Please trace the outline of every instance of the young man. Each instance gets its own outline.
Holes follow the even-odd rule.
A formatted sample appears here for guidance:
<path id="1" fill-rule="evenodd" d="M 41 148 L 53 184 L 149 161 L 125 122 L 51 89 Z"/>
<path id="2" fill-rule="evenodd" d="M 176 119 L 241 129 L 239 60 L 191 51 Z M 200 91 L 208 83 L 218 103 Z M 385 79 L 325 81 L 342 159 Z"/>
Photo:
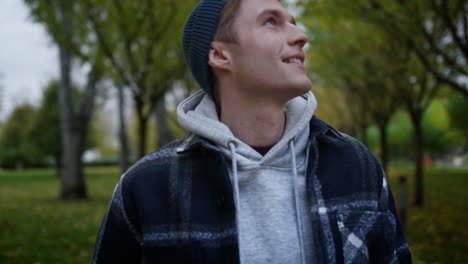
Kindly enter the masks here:
<path id="1" fill-rule="evenodd" d="M 93 263 L 411 263 L 411 257 L 395 209 L 394 202 L 382 169 L 376 160 L 366 148 L 354 139 L 338 132 L 314 116 L 316 101 L 310 90 L 311 84 L 304 67 L 304 47 L 308 37 L 296 25 L 292 17 L 278 0 L 202 0 L 192 12 L 184 28 L 183 43 L 186 60 L 194 76 L 203 90 L 186 99 L 178 107 L 179 123 L 191 133 L 187 139 L 174 142 L 142 159 L 124 174 L 117 186 L 97 239 Z"/>

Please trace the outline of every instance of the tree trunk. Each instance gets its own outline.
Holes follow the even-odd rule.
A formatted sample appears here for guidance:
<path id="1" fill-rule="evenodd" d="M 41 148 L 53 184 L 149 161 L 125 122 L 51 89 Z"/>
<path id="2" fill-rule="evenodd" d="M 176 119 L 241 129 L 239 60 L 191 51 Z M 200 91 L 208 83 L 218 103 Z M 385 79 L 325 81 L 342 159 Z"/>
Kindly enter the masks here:
<path id="1" fill-rule="evenodd" d="M 141 158 L 145 156 L 146 154 L 146 145 L 147 139 L 146 141 L 148 117 L 147 119 L 147 117 L 143 115 L 142 111 L 137 111 L 138 119 L 138 157 Z"/>
<path id="2" fill-rule="evenodd" d="M 64 160 L 61 195 L 60 195 L 63 200 L 78 200 L 87 198 L 87 193 L 82 167 L 83 140 L 81 129 L 74 129 L 71 131 L 69 131 L 65 137 L 64 144 Z"/>
<path id="3" fill-rule="evenodd" d="M 56 177 L 60 179 L 61 177 L 62 167 L 61 154 L 58 154 L 54 156 L 55 164 L 56 173 Z"/>
<path id="4" fill-rule="evenodd" d="M 76 127 L 71 94 L 71 63 L 72 57 L 69 51 L 64 48 L 59 46 L 60 66 L 61 80 L 59 94 L 59 103 L 63 145 L 62 162 L 63 160 L 61 188 L 60 197 L 65 200 L 87 199 L 87 194 L 86 187 L 84 182 L 81 165 L 81 152 L 82 144 L 78 125 Z"/>
<path id="5" fill-rule="evenodd" d="M 119 164 L 122 175 L 128 168 L 129 158 L 129 151 L 127 135 L 127 131 L 124 112 L 124 93 L 122 85 L 119 84 L 117 88 L 118 88 L 118 104 L 119 126 L 119 130 L 118 134 L 120 146 Z"/>
<path id="6" fill-rule="evenodd" d="M 366 146 L 367 146 L 368 140 L 367 134 L 368 122 L 368 109 L 364 106 L 368 105 L 363 101 L 365 100 L 362 96 L 360 99 L 361 101 L 358 107 L 359 118 L 358 119 L 360 126 L 360 130 L 362 138 L 362 143 Z"/>
<path id="7" fill-rule="evenodd" d="M 361 130 L 362 143 L 363 143 L 366 147 L 368 142 L 367 131 L 367 125 L 363 124 L 362 123 L 360 128 Z"/>
<path id="8" fill-rule="evenodd" d="M 386 173 L 387 170 L 388 162 L 388 147 L 387 126 L 388 122 L 383 122 L 378 125 L 379 129 L 380 143 L 381 153 L 380 153 L 382 165 L 382 167 Z"/>
<path id="9" fill-rule="evenodd" d="M 422 126 L 421 122 L 422 120 L 422 115 L 421 111 L 414 111 L 410 113 L 413 125 L 414 131 L 414 143 L 415 165 L 415 190 L 414 205 L 420 207 L 424 206 L 424 199 L 423 178 L 424 174 L 423 167 L 423 162 L 424 144 Z"/>
<path id="10" fill-rule="evenodd" d="M 157 146 L 160 147 L 170 142 L 173 138 L 172 133 L 168 126 L 166 106 L 165 103 L 164 96 L 162 96 L 162 97 L 156 106 L 155 117 L 157 129 L 157 139 L 156 137 Z"/>

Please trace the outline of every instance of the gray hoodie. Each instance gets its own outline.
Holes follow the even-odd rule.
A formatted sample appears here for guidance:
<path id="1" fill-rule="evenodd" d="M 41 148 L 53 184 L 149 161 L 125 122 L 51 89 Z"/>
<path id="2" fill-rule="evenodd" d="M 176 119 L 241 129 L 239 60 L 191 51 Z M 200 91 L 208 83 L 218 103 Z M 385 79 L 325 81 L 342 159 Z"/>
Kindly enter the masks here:
<path id="1" fill-rule="evenodd" d="M 311 223 L 305 185 L 305 178 L 307 163 L 309 128 L 309 122 L 313 115 L 317 104 L 315 98 L 311 92 L 290 100 L 285 106 L 285 112 L 287 116 L 286 128 L 280 141 L 273 146 L 264 157 L 252 148 L 235 137 L 227 126 L 219 121 L 214 102 L 201 91 L 182 101 L 177 110 L 178 119 L 181 126 L 190 132 L 205 138 L 214 142 L 224 155 L 227 161 L 232 164 L 229 173 L 234 189 L 236 208 L 236 216 L 239 238 L 239 251 L 241 263 L 310 263 L 311 249 Z"/>

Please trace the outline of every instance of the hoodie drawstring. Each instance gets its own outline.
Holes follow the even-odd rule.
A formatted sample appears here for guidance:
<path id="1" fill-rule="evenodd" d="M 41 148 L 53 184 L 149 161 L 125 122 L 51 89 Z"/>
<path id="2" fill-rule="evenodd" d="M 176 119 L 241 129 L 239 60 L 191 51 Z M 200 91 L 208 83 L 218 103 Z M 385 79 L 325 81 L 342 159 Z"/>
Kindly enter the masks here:
<path id="1" fill-rule="evenodd" d="M 236 220 L 238 236 L 238 242 L 240 242 L 240 223 L 239 212 L 240 208 L 239 189 L 239 185 L 237 168 L 236 147 L 235 143 L 231 140 L 228 145 L 231 151 L 232 174 L 233 178 L 232 177 L 232 182 L 234 190 L 234 196 L 236 212 Z M 240 245 L 239 248 L 239 255 L 240 263 L 244 263 L 242 260 L 242 256 L 240 250 Z"/>
<path id="2" fill-rule="evenodd" d="M 296 220 L 298 231 L 299 245 L 300 249 L 300 253 L 301 263 L 305 264 L 305 257 L 303 241 L 303 234 L 301 216 L 299 205 L 299 197 L 297 187 L 297 181 L 298 175 L 296 166 L 295 149 L 294 142 L 292 138 L 289 142 L 292 164 L 293 175 L 294 197 L 295 206 L 296 214 Z"/>

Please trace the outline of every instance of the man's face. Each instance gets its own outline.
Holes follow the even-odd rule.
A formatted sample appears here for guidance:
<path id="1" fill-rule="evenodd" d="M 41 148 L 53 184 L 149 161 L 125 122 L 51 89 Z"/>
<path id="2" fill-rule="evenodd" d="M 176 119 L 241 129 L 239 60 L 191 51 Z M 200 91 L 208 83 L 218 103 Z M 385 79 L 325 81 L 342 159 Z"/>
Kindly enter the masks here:
<path id="1" fill-rule="evenodd" d="M 302 47 L 307 43 L 307 37 L 303 31 L 295 25 L 294 19 L 290 15 L 277 0 L 242 0 L 239 13 L 234 22 L 233 27 L 237 35 L 238 45 L 232 45 L 232 72 L 236 80 L 240 82 L 240 89 L 245 88 L 247 93 L 258 96 L 269 95 L 276 98 L 290 99 L 309 91 L 311 87 L 311 81 L 307 76 L 303 62 L 305 57 Z"/>

